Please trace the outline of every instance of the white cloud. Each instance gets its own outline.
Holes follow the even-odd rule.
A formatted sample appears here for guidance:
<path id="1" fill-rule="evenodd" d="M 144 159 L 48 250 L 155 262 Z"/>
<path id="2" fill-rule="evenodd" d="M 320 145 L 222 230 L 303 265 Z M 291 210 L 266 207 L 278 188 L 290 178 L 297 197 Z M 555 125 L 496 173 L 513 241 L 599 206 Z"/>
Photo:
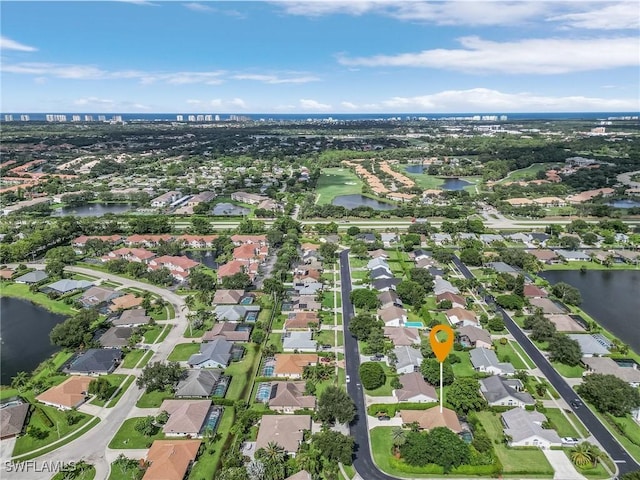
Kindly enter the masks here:
<path id="1" fill-rule="evenodd" d="M 146 0 L 116 0 L 122 3 L 128 3 L 141 6 L 159 6 L 159 4 Z"/>
<path id="2" fill-rule="evenodd" d="M 243 99 L 239 98 L 234 98 L 228 103 L 232 106 L 238 107 L 239 108 L 244 109 L 247 107 L 246 103 Z"/>
<path id="3" fill-rule="evenodd" d="M 193 99 L 189 99 L 185 101 L 187 102 L 185 103 L 192 105 L 198 105 L 202 104 L 202 102 L 201 100 Z"/>
<path id="4" fill-rule="evenodd" d="M 475 88 L 466 90 L 450 90 L 428 95 L 409 97 L 393 97 L 382 102 L 382 106 L 388 111 L 407 112 L 495 112 L 499 113 L 522 112 L 556 112 L 579 111 L 637 111 L 640 106 L 639 98 L 625 99 L 609 99 L 593 97 L 575 96 L 558 97 L 539 95 L 526 92 L 518 93 L 507 93 L 485 88 Z"/>
<path id="5" fill-rule="evenodd" d="M 103 99 L 96 97 L 88 97 L 86 98 L 81 98 L 74 101 L 74 105 L 84 106 L 88 105 L 105 106 L 109 107 L 116 103 L 112 100 L 108 99 Z"/>
<path id="6" fill-rule="evenodd" d="M 73 101 L 73 105 L 85 111 L 106 111 L 137 112 L 145 110 L 151 110 L 151 107 L 137 102 L 129 101 L 119 101 L 91 96 L 89 97 L 80 98 Z"/>
<path id="7" fill-rule="evenodd" d="M 570 27 L 576 28 L 609 30 L 622 29 L 634 29 L 636 30 L 640 28 L 640 8 L 638 2 L 620 2 L 622 3 L 608 4 L 602 8 L 591 10 L 584 12 L 564 14 L 548 18 L 547 21 L 560 22 Z"/>
<path id="8" fill-rule="evenodd" d="M 37 51 L 37 48 L 20 43 L 16 41 L 0 35 L 0 50 L 10 50 L 26 52 L 32 52 Z"/>
<path id="9" fill-rule="evenodd" d="M 212 12 L 216 10 L 213 8 L 203 3 L 195 2 L 190 2 L 192 3 L 188 3 L 184 4 L 185 7 L 193 11 L 200 12 Z"/>
<path id="10" fill-rule="evenodd" d="M 351 102 L 343 101 L 340 105 L 344 108 L 351 110 L 355 110 L 359 107 L 357 105 Z"/>
<path id="11" fill-rule="evenodd" d="M 299 102 L 301 109 L 305 111 L 327 111 L 332 109 L 331 105 L 321 103 L 315 100 L 311 99 L 300 99 Z"/>
<path id="12" fill-rule="evenodd" d="M 282 1 L 274 2 L 283 8 L 286 14 L 313 17 L 317 17 L 334 14 L 360 15 L 374 11 L 390 3 L 386 1 L 327 1 Z"/>
<path id="13" fill-rule="evenodd" d="M 232 79 L 243 80 L 249 80 L 258 81 L 270 84 L 300 84 L 318 81 L 321 80 L 317 77 L 309 75 L 300 76 L 280 77 L 275 75 L 257 74 L 239 74 L 233 76 Z"/>
<path id="14" fill-rule="evenodd" d="M 494 42 L 472 36 L 459 39 L 462 49 L 436 49 L 413 53 L 350 58 L 342 55 L 337 56 L 341 64 L 349 66 L 384 67 L 417 67 L 453 70 L 476 73 L 537 74 L 559 74 L 573 72 L 639 66 L 640 62 L 640 47 L 637 37 L 582 39 L 527 39 L 508 42 Z"/>

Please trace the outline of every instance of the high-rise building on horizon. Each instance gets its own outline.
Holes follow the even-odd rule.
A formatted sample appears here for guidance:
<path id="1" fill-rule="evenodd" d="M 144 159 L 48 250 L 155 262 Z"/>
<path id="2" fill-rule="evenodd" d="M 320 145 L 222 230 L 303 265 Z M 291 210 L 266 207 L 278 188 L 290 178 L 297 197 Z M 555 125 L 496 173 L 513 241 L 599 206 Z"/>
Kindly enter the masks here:
<path id="1" fill-rule="evenodd" d="M 180 122 L 184 121 L 184 116 L 182 115 L 177 115 L 176 117 L 176 121 Z"/>
<path id="2" fill-rule="evenodd" d="M 20 116 L 20 120 L 23 121 L 30 121 L 30 116 L 27 114 L 21 114 Z"/>
<path id="3" fill-rule="evenodd" d="M 13 121 L 13 115 L 9 114 L 5 114 L 4 117 L 4 121 L 9 122 Z"/>

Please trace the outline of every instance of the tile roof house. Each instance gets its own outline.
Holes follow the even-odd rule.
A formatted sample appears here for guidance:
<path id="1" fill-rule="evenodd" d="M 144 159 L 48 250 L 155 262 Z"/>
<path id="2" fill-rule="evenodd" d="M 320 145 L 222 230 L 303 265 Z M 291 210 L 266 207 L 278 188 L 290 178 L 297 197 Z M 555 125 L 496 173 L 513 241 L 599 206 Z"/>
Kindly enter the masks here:
<path id="1" fill-rule="evenodd" d="M 399 402 L 410 402 L 423 403 L 438 402 L 438 396 L 434 387 L 427 383 L 420 372 L 412 372 L 400 376 L 399 380 L 402 385 L 402 388 L 393 390 L 393 395 L 397 398 Z"/>
<path id="2" fill-rule="evenodd" d="M 146 315 L 146 311 L 143 309 L 132 309 L 130 310 L 126 310 L 116 319 L 112 320 L 111 324 L 115 326 L 124 327 L 128 327 L 140 325 L 144 325 L 150 322 L 151 317 Z"/>
<path id="3" fill-rule="evenodd" d="M 264 246 L 260 246 L 256 244 L 244 244 L 234 248 L 233 253 L 233 258 L 237 260 L 244 261 L 251 263 L 260 263 L 267 257 L 268 253 L 268 247 Z"/>
<path id="4" fill-rule="evenodd" d="M 148 234 L 135 234 L 128 237 L 125 242 L 128 246 L 135 245 L 143 245 L 147 247 L 155 247 L 159 245 L 161 241 L 166 242 L 173 240 L 173 236 L 168 234 L 160 234 L 156 235 Z"/>
<path id="5" fill-rule="evenodd" d="M 247 261 L 233 260 L 220 266 L 217 271 L 217 276 L 219 281 L 227 276 L 231 276 L 238 273 L 247 273 L 251 279 L 257 274 L 258 264 L 256 263 L 251 263 Z"/>
<path id="6" fill-rule="evenodd" d="M 528 283 L 524 285 L 524 296 L 531 298 L 545 298 L 549 295 L 545 290 L 533 284 Z"/>
<path id="7" fill-rule="evenodd" d="M 10 438 L 19 435 L 23 430 L 26 418 L 29 412 L 30 404 L 21 402 L 16 404 L 12 402 L 11 404 L 0 407 L 0 439 Z"/>
<path id="8" fill-rule="evenodd" d="M 111 327 L 99 337 L 98 341 L 103 348 L 115 348 L 124 347 L 128 345 L 129 339 L 133 333 L 133 329 L 129 327 Z"/>
<path id="9" fill-rule="evenodd" d="M 311 338 L 313 335 L 311 331 L 293 331 L 283 334 L 282 338 L 283 344 L 283 351 L 287 352 L 304 351 L 317 351 L 317 342 Z"/>
<path id="10" fill-rule="evenodd" d="M 472 326 L 461 326 L 457 331 L 461 344 L 466 347 L 491 348 L 492 346 L 492 342 L 490 333 L 483 329 Z"/>
<path id="11" fill-rule="evenodd" d="M 218 337 L 210 342 L 201 344 L 199 353 L 191 355 L 187 363 L 192 368 L 226 368 L 230 362 L 232 356 L 231 352 L 233 347 L 233 343 L 229 342 L 222 337 Z"/>
<path id="12" fill-rule="evenodd" d="M 637 366 L 631 367 L 622 367 L 609 357 L 582 357 L 582 362 L 588 368 L 584 375 L 595 373 L 609 375 L 613 375 L 625 381 L 634 387 L 640 387 L 640 371 Z"/>
<path id="13" fill-rule="evenodd" d="M 93 282 L 88 281 L 84 280 L 62 279 L 55 282 L 46 286 L 46 289 L 50 291 L 54 291 L 60 294 L 63 294 L 77 290 L 85 290 L 93 286 Z"/>
<path id="14" fill-rule="evenodd" d="M 256 450 L 267 447 L 269 443 L 273 442 L 279 445 L 291 456 L 295 456 L 304 437 L 304 431 L 311 430 L 312 423 L 310 415 L 264 415 L 261 420 L 255 446 Z"/>
<path id="15" fill-rule="evenodd" d="M 407 311 L 402 308 L 395 306 L 389 306 L 384 308 L 377 310 L 377 314 L 386 326 L 398 327 L 403 325 L 408 319 L 408 315 Z"/>
<path id="16" fill-rule="evenodd" d="M 511 363 L 503 362 L 499 362 L 495 352 L 492 350 L 485 348 L 475 348 L 470 351 L 470 358 L 474 369 L 480 372 L 489 373 L 496 375 L 512 375 L 515 373 L 515 369 Z"/>
<path id="17" fill-rule="evenodd" d="M 234 290 L 225 289 L 221 289 L 216 291 L 212 302 L 214 305 L 223 304 L 238 304 L 244 295 L 246 291 L 238 289 Z"/>
<path id="18" fill-rule="evenodd" d="M 49 275 L 43 270 L 35 270 L 25 274 L 13 280 L 17 283 L 27 284 L 31 284 L 38 283 L 47 279 Z"/>
<path id="19" fill-rule="evenodd" d="M 301 409 L 314 409 L 316 404 L 316 397 L 311 395 L 305 395 L 305 382 L 273 382 L 270 397 L 268 403 L 270 409 L 281 413 L 285 413 L 289 414 Z"/>
<path id="20" fill-rule="evenodd" d="M 99 240 L 103 242 L 112 244 L 116 244 L 122 241 L 122 237 L 120 235 L 100 236 L 91 236 L 81 235 L 72 241 L 71 244 L 74 247 L 84 248 L 89 240 Z"/>
<path id="21" fill-rule="evenodd" d="M 305 366 L 312 366 L 317 364 L 319 358 L 317 354 L 275 354 L 275 366 L 273 376 L 278 377 L 302 378 L 303 371 Z"/>
<path id="22" fill-rule="evenodd" d="M 189 235 L 185 234 L 177 237 L 176 240 L 182 242 L 187 246 L 193 248 L 209 248 L 213 245 L 213 241 L 219 236 L 217 235 Z"/>
<path id="23" fill-rule="evenodd" d="M 459 433 L 463 430 L 456 413 L 452 410 L 444 407 L 441 413 L 439 405 L 425 410 L 400 410 L 403 424 L 410 424 L 416 421 L 420 428 L 426 430 L 430 430 L 437 427 L 447 427 L 455 433 Z"/>
<path id="24" fill-rule="evenodd" d="M 398 373 L 411 373 L 417 370 L 421 365 L 423 358 L 420 350 L 409 346 L 401 346 L 399 347 L 395 347 L 393 351 L 395 354 L 397 359 L 395 367 Z"/>
<path id="25" fill-rule="evenodd" d="M 309 330 L 309 323 L 317 327 L 319 324 L 320 320 L 317 313 L 313 312 L 304 311 L 302 312 L 290 313 L 286 321 L 284 326 L 286 330 Z"/>
<path id="26" fill-rule="evenodd" d="M 144 299 L 142 297 L 138 297 L 133 294 L 129 293 L 111 300 L 111 304 L 109 308 L 111 312 L 117 312 L 121 310 L 125 310 L 140 306 L 143 302 Z"/>
<path id="27" fill-rule="evenodd" d="M 218 321 L 225 321 L 240 322 L 244 321 L 249 312 L 259 312 L 261 308 L 259 305 L 219 305 L 215 307 L 214 312 Z"/>
<path id="28" fill-rule="evenodd" d="M 205 398 L 211 396 L 221 377 L 221 370 L 207 369 L 189 369 L 186 374 L 178 383 L 175 394 L 176 397 L 198 397 Z"/>
<path id="29" fill-rule="evenodd" d="M 490 406 L 515 406 L 523 408 L 527 405 L 534 405 L 535 401 L 531 395 L 527 392 L 523 391 L 524 387 L 521 381 L 517 379 L 506 379 L 502 377 L 494 375 L 486 378 L 480 379 L 480 392 L 487 401 Z"/>
<path id="30" fill-rule="evenodd" d="M 387 259 L 389 256 L 387 252 L 385 250 L 381 249 L 377 249 L 377 250 L 370 251 L 368 252 L 370 257 L 375 259 L 376 258 L 382 258 Z"/>
<path id="31" fill-rule="evenodd" d="M 529 302 L 533 311 L 537 308 L 540 308 L 544 314 L 561 314 L 566 313 L 565 309 L 550 299 L 546 298 L 530 298 Z"/>
<path id="32" fill-rule="evenodd" d="M 469 310 L 459 307 L 455 307 L 445 311 L 445 314 L 447 318 L 452 325 L 471 326 L 477 326 L 479 322 L 475 313 Z"/>
<path id="33" fill-rule="evenodd" d="M 597 338 L 592 335 L 588 334 L 568 334 L 567 336 L 571 339 L 577 341 L 582 351 L 583 357 L 587 357 L 607 355 L 610 353 L 609 349 L 597 340 Z"/>
<path id="34" fill-rule="evenodd" d="M 509 446 L 533 446 L 545 449 L 562 445 L 562 441 L 555 430 L 542 428 L 542 424 L 546 421 L 546 417 L 542 413 L 535 411 L 527 411 L 521 408 L 517 408 L 506 411 L 502 415 L 502 421 L 505 427 L 503 432 L 510 437 Z"/>
<path id="35" fill-rule="evenodd" d="M 458 307 L 459 308 L 466 308 L 466 302 L 465 298 L 461 296 L 448 291 L 446 291 L 437 295 L 436 294 L 436 299 L 437 303 L 447 300 L 452 302 L 452 308 Z"/>
<path id="36" fill-rule="evenodd" d="M 122 294 L 110 288 L 97 286 L 93 286 L 85 291 L 78 300 L 84 307 L 91 307 L 100 305 L 109 302 Z"/>
<path id="37" fill-rule="evenodd" d="M 203 335 L 202 340 L 204 342 L 212 341 L 219 336 L 223 337 L 230 342 L 248 342 L 250 338 L 250 329 L 237 330 L 238 326 L 238 323 L 232 322 L 221 322 L 214 324 L 213 328 Z"/>
<path id="38" fill-rule="evenodd" d="M 532 249 L 526 251 L 535 257 L 542 262 L 547 264 L 556 263 L 559 261 L 559 257 L 554 251 L 547 249 Z"/>
<path id="39" fill-rule="evenodd" d="M 323 289 L 324 285 L 319 282 L 313 282 L 315 283 L 294 284 L 293 289 L 300 295 L 315 295 Z"/>
<path id="40" fill-rule="evenodd" d="M 79 406 L 86 401 L 89 395 L 88 392 L 89 383 L 94 379 L 88 376 L 72 376 L 60 384 L 50 388 L 36 397 L 39 402 L 61 409 L 68 410 Z"/>
<path id="41" fill-rule="evenodd" d="M 146 263 L 151 259 L 155 257 L 155 253 L 141 248 L 121 248 L 110 252 L 106 255 L 100 258 L 104 263 L 111 260 L 122 259 L 129 261 L 129 262 Z"/>
<path id="42" fill-rule="evenodd" d="M 231 240 L 236 246 L 244 244 L 254 244 L 267 245 L 267 239 L 266 235 L 240 235 L 236 234 L 236 235 L 231 236 Z"/>
<path id="43" fill-rule="evenodd" d="M 419 331 L 417 328 L 401 327 L 387 327 L 385 326 L 383 330 L 384 332 L 384 336 L 390 339 L 395 346 L 412 346 L 420 343 L 421 341 Z"/>
<path id="44" fill-rule="evenodd" d="M 377 297 L 383 309 L 387 307 L 393 306 L 402 307 L 403 303 L 395 291 L 391 290 L 380 293 Z"/>
<path id="45" fill-rule="evenodd" d="M 159 411 L 165 411 L 170 415 L 162 430 L 166 436 L 186 436 L 199 437 L 211 406 L 211 400 L 179 400 L 169 399 L 163 401 Z"/>
<path id="46" fill-rule="evenodd" d="M 301 310 L 306 311 L 316 311 L 321 310 L 322 306 L 321 302 L 317 301 L 315 295 L 292 295 L 291 298 L 291 307 L 293 311 Z"/>
<path id="47" fill-rule="evenodd" d="M 119 364 L 122 357 L 122 350 L 115 348 L 107 349 L 89 349 L 81 354 L 64 370 L 71 374 L 90 375 L 99 375 L 111 373 Z"/>
<path id="48" fill-rule="evenodd" d="M 143 480 L 183 480 L 197 456 L 201 444 L 201 440 L 155 440 L 148 452 L 146 460 L 150 465 L 144 473 Z"/>

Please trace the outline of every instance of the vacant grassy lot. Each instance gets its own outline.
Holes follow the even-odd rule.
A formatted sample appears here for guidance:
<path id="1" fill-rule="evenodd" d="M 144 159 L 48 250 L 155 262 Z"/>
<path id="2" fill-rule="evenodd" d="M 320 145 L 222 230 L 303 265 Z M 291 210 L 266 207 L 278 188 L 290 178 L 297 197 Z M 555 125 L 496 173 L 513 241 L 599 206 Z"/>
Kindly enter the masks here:
<path id="1" fill-rule="evenodd" d="M 318 196 L 317 204 L 330 204 L 336 196 L 354 194 L 358 194 L 362 192 L 363 182 L 350 170 L 346 168 L 327 168 L 322 170 L 322 173 L 318 180 L 316 189 Z"/>
<path id="2" fill-rule="evenodd" d="M 41 306 L 54 313 L 69 316 L 77 312 L 74 308 L 60 301 L 53 300 L 43 293 L 34 293 L 29 290 L 29 286 L 25 284 L 20 284 L 3 282 L 1 287 L 2 295 L 3 296 L 19 298 L 30 301 Z"/>
<path id="3" fill-rule="evenodd" d="M 121 365 L 124 368 L 134 368 L 147 351 L 142 349 L 135 349 L 127 353 Z"/>
<path id="4" fill-rule="evenodd" d="M 106 378 L 109 382 L 113 389 L 113 393 L 120 386 L 127 377 L 127 375 L 123 374 L 109 374 L 104 376 L 101 378 Z M 101 406 L 101 407 L 105 405 L 106 401 L 99 399 L 96 396 L 90 403 L 94 405 Z"/>
<path id="5" fill-rule="evenodd" d="M 497 341 L 493 343 L 496 348 L 496 353 L 500 361 L 504 362 L 508 361 L 513 365 L 515 369 L 520 370 L 524 370 L 528 368 L 528 367 L 517 354 L 514 350 L 510 342 L 504 345 Z"/>
<path id="6" fill-rule="evenodd" d="M 544 414 L 553 425 L 557 432 L 561 437 L 581 437 L 582 435 L 576 430 L 559 409 L 555 408 L 547 408 Z M 577 423 L 580 421 L 574 417 L 574 421 Z"/>
<path id="7" fill-rule="evenodd" d="M 187 361 L 190 356 L 200 351 L 200 343 L 182 343 L 176 345 L 173 351 L 167 357 L 169 361 Z"/>
<path id="8" fill-rule="evenodd" d="M 552 364 L 557 371 L 563 376 L 569 378 L 582 378 L 582 375 L 585 369 L 579 365 L 575 366 L 571 366 L 563 364 L 559 362 L 552 362 Z"/>
<path id="9" fill-rule="evenodd" d="M 145 391 L 141 396 L 135 405 L 140 408 L 156 408 L 160 406 L 165 399 L 173 398 L 173 393 L 166 391 L 159 391 L 147 392 Z"/>
<path id="10" fill-rule="evenodd" d="M 125 420 L 120 428 L 109 444 L 109 448 L 116 449 L 142 449 L 150 447 L 154 440 L 166 438 L 159 427 L 153 436 L 148 437 L 141 434 L 135 428 L 135 423 L 143 417 L 133 417 Z"/>
<path id="11" fill-rule="evenodd" d="M 451 350 L 450 354 L 455 356 L 461 360 L 460 362 L 452 365 L 453 370 L 455 377 L 473 377 L 476 373 L 471 363 L 470 359 L 470 355 L 468 352 Z"/>

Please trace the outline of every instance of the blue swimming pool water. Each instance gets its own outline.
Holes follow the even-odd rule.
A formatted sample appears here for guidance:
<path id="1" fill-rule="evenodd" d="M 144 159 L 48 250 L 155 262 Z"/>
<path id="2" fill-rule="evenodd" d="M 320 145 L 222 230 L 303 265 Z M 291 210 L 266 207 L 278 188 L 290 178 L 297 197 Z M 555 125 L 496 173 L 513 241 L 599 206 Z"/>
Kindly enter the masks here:
<path id="1" fill-rule="evenodd" d="M 415 322 L 405 322 L 405 326 L 407 327 L 420 328 L 424 328 L 424 324 L 422 322 L 418 321 L 413 321 Z"/>
<path id="2" fill-rule="evenodd" d="M 253 303 L 253 298 L 251 297 L 244 297 L 240 302 L 241 305 L 249 305 Z"/>
<path id="3" fill-rule="evenodd" d="M 271 391 L 272 387 L 270 383 L 260 383 L 256 394 L 256 400 L 259 401 L 264 402 L 268 401 L 271 395 Z"/>
<path id="4" fill-rule="evenodd" d="M 222 408 L 216 407 L 210 410 L 201 430 L 203 432 L 209 429 L 215 431 L 217 425 L 222 413 Z"/>
<path id="5" fill-rule="evenodd" d="M 257 312 L 248 312 L 245 319 L 246 322 L 255 322 L 257 318 L 258 314 Z"/>
<path id="6" fill-rule="evenodd" d="M 272 365 L 268 365 L 263 368 L 263 376 L 271 376 L 273 373 L 275 368 L 276 367 Z"/>

